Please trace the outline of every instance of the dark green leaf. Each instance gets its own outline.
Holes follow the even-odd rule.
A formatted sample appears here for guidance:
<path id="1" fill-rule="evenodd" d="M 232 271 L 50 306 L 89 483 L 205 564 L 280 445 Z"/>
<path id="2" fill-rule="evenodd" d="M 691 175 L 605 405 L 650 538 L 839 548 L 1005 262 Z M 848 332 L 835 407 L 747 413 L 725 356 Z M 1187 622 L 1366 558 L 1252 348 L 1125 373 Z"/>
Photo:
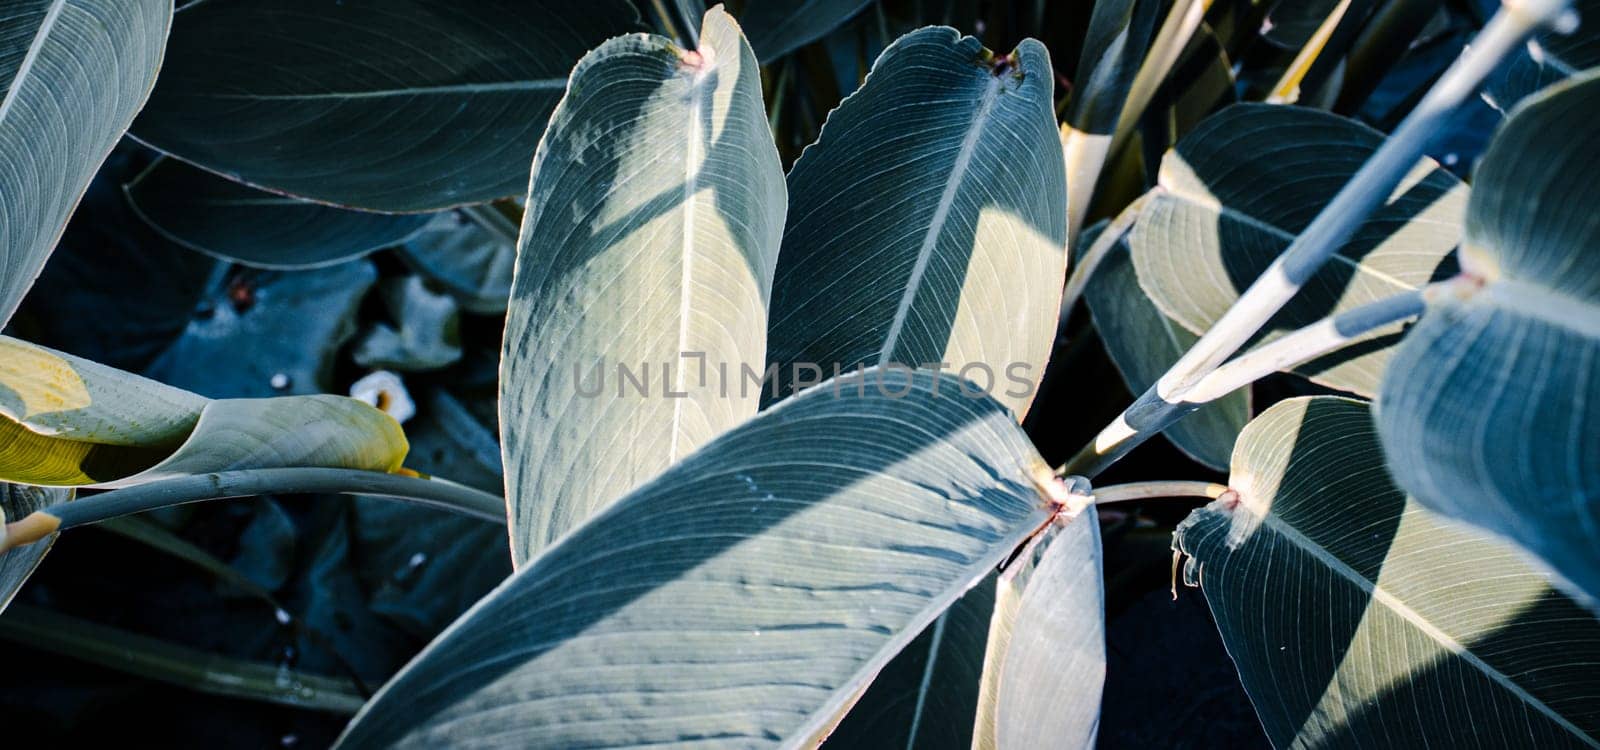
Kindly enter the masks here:
<path id="1" fill-rule="evenodd" d="M 1383 455 L 1367 405 L 1352 400 L 1322 397 L 1279 402 L 1247 426 L 1235 451 L 1230 483 L 1236 493 L 1195 512 L 1177 531 L 1176 546 L 1190 556 L 1184 582 L 1200 585 L 1262 723 L 1276 747 L 1595 747 L 1600 740 L 1600 623 L 1550 586 L 1550 580 L 1513 546 L 1426 510 L 1395 487 L 1384 468 Z"/>
<path id="2" fill-rule="evenodd" d="M 1496 136 L 1477 171 L 1462 253 L 1462 269 L 1471 277 L 1458 292 L 1436 295 L 1419 323 L 1407 335 L 1384 381 L 1378 409 L 1384 445 L 1397 481 L 1428 507 L 1508 536 L 1543 558 L 1594 606 L 1600 594 L 1600 252 L 1600 226 L 1593 208 L 1600 199 L 1600 141 L 1592 136 L 1600 108 L 1600 71 L 1544 91 L 1525 101 Z"/>
<path id="3" fill-rule="evenodd" d="M 209 291 L 194 319 L 180 336 L 150 366 L 145 374 L 158 380 L 214 398 L 267 397 L 286 394 L 310 394 L 330 391 L 334 358 L 342 344 L 355 334 L 355 313 L 378 276 L 369 260 L 356 260 L 325 268 L 305 271 L 238 271 Z"/>
<path id="4" fill-rule="evenodd" d="M 642 29 L 635 8 L 626 0 L 593 0 L 577 3 L 548 0 L 479 0 L 468 4 L 447 0 L 208 0 L 188 6 L 176 16 L 161 80 L 133 131 L 138 138 L 163 151 L 247 184 L 334 204 L 386 211 L 426 211 L 509 196 L 526 187 L 528 165 L 552 109 L 565 90 L 568 71 L 583 53 L 609 37 Z"/>
<path id="5" fill-rule="evenodd" d="M 1160 310 L 1197 335 L 1209 329 L 1379 147 L 1384 135 L 1356 122 L 1308 108 L 1237 103 L 1207 120 L 1163 159 L 1159 184 L 1128 239 L 1139 283 Z M 1398 189 L 1267 326 L 1266 340 L 1354 307 L 1418 287 L 1452 271 L 1468 189 L 1429 159 L 1422 159 Z M 1374 395 L 1400 326 L 1396 324 L 1359 337 L 1345 349 L 1295 369 L 1317 382 L 1366 396 Z"/>
<path id="6" fill-rule="evenodd" d="M 96 172 L 144 102 L 155 79 L 172 13 L 171 0 L 10 0 L 0 10 L 0 163 L 0 260 L 0 328 L 9 320 L 58 240 L 69 217 Z"/>
<path id="7" fill-rule="evenodd" d="M 1037 41 L 1024 41 L 1009 58 L 996 58 L 975 39 L 946 28 L 927 28 L 902 37 L 881 56 L 863 87 L 831 114 L 820 140 L 806 150 L 789 175 L 790 212 L 773 287 L 769 359 L 777 365 L 780 397 L 802 383 L 861 366 L 942 364 L 990 391 L 1020 416 L 1027 412 L 1053 342 L 1065 270 L 1066 187 L 1063 158 L 1052 109 L 1053 76 L 1047 51 Z"/>
<path id="8" fill-rule="evenodd" d="M 747 31 L 751 45 L 762 62 L 769 62 L 819 38 L 843 24 L 862 9 L 871 4 L 872 0 L 748 0 L 739 21 Z"/>
<path id="9" fill-rule="evenodd" d="M 214 175 L 173 159 L 158 160 L 126 186 L 128 200 L 146 221 L 171 240 L 222 259 L 267 269 L 305 269 L 337 264 L 401 242 L 418 232 L 431 219 L 429 215 L 383 214 L 346 210 L 261 191 Z"/>
<path id="10" fill-rule="evenodd" d="M 874 369 L 860 386 L 817 387 L 727 432 L 546 549 L 449 629 L 380 692 L 345 731 L 341 748 L 435 746 L 468 736 L 520 747 L 564 748 L 706 742 L 761 747 L 815 743 L 891 658 L 1051 516 L 1035 478 L 1050 473 L 1007 411 L 993 400 L 968 398 L 949 378 Z"/>

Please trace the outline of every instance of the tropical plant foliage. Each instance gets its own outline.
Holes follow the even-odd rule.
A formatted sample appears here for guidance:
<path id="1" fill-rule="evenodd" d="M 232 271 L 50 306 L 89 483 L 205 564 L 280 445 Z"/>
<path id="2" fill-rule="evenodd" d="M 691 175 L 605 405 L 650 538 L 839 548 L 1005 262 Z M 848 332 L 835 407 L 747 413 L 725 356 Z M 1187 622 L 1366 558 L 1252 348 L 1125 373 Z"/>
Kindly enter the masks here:
<path id="1" fill-rule="evenodd" d="M 0 635 L 0 721 L 27 719 L 50 743 L 126 741 L 128 711 L 153 743 L 326 746 L 1005 748 L 1120 746 L 1600 747 L 1600 153 L 1600 3 L 1196 0 L 879 0 L 592 0 L 586 3 L 414 0 L 18 0 L 0 4 Z M 135 681 L 136 691 L 106 693 L 108 671 Z"/>

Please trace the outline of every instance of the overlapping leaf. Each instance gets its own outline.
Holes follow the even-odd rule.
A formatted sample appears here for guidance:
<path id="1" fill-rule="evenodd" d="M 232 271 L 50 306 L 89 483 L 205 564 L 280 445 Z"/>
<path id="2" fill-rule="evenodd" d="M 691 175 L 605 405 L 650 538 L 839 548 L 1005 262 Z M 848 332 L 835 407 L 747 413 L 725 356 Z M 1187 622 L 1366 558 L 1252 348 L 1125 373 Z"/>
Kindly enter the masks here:
<path id="1" fill-rule="evenodd" d="M 556 748 L 712 742 L 734 746 L 795 746 L 819 738 L 890 658 L 1047 519 L 1051 511 L 1032 478 L 1047 470 L 1007 411 L 993 400 L 969 398 L 947 377 L 874 370 L 861 387 L 815 388 L 733 429 L 617 502 L 549 548 L 446 631 L 374 698 L 346 731 L 341 748 L 433 746 L 461 737 L 490 738 L 507 745 Z"/>
<path id="2" fill-rule="evenodd" d="M 1090 748 L 1095 745 L 1106 665 L 1104 582 L 1098 517 L 1091 511 L 1050 532 L 1028 559 L 1018 561 L 1000 577 L 984 668 L 974 747 L 985 750 L 1054 747 Z"/>
<path id="3" fill-rule="evenodd" d="M 583 2 L 487 0 L 464 4 L 453 0 L 277 0 L 206 0 L 176 14 L 167 66 L 133 134 L 156 148 L 245 183 L 329 203 L 386 211 L 424 211 L 514 195 L 526 186 L 527 166 L 575 60 L 607 38 L 642 29 L 634 6 L 625 0 Z"/>
<path id="4" fill-rule="evenodd" d="M 718 7 L 707 14 L 698 52 L 686 52 L 661 36 L 630 36 L 607 42 L 581 61 L 534 164 L 502 356 L 501 411 L 514 557 L 520 564 L 577 523 L 756 411 L 765 346 L 766 308 L 786 204 L 781 169 L 762 107 L 758 67 L 735 22 Z M 742 376 L 753 369 L 756 383 Z"/>
<path id="5" fill-rule="evenodd" d="M 461 211 L 439 214 L 399 249 L 401 257 L 418 272 L 450 293 L 465 311 L 483 314 L 503 314 L 507 307 L 517 251 L 518 225 L 495 206 L 473 207 L 471 217 Z"/>
<path id="6" fill-rule="evenodd" d="M 1359 123 L 1311 109 L 1238 103 L 1211 117 L 1163 159 L 1158 187 L 1129 238 L 1139 283 L 1161 311 L 1196 334 L 1207 331 L 1380 146 L 1383 135 Z M 1454 270 L 1451 252 L 1459 241 L 1468 189 L 1429 159 L 1422 159 L 1391 196 L 1267 326 L 1266 339 L 1315 322 L 1326 316 L 1417 287 Z M 1366 396 L 1374 395 L 1399 327 L 1398 323 L 1359 337 L 1343 350 L 1295 369 L 1320 383 Z"/>
<path id="7" fill-rule="evenodd" d="M 1061 134 L 1068 176 L 1069 212 L 1072 230 L 1081 227 L 1124 111 L 1128 108 L 1129 96 L 1140 68 L 1149 53 L 1156 22 L 1164 3 L 1153 0 L 1103 0 L 1094 3 L 1078 64 L 1071 108 Z M 1138 94 L 1145 102 L 1134 103 L 1134 110 L 1143 107 L 1151 90 Z M 1129 111 L 1130 116 L 1136 118 L 1141 113 Z"/>
<path id="8" fill-rule="evenodd" d="M 870 0 L 757 0 L 746 4 L 746 8 L 739 20 L 748 33 L 751 45 L 762 62 L 769 62 L 819 38 L 841 25 L 870 4 Z"/>
<path id="9" fill-rule="evenodd" d="M 143 104 L 156 77 L 172 13 L 171 0 L 15 0 L 0 8 L 0 164 L 7 165 L 0 172 L 0 327 L 9 320 L 59 238 L 64 225 L 100 165 Z"/>
<path id="10" fill-rule="evenodd" d="M 1422 319 L 1406 336 L 1383 384 L 1378 410 L 1384 446 L 1397 481 L 1428 507 L 1508 536 L 1543 558 L 1593 604 L 1600 595 L 1600 252 L 1600 226 L 1591 207 L 1600 199 L 1600 142 L 1593 137 L 1595 117 L 1600 116 L 1600 73 L 1592 73 L 1533 96 L 1513 114 L 1495 138 L 1477 170 L 1462 254 L 1462 268 L 1484 286 L 1432 299 Z"/>
<path id="11" fill-rule="evenodd" d="M 143 218 L 166 237 L 194 250 L 255 267 L 274 269 L 304 269 L 336 264 L 403 241 L 420 231 L 429 222 L 430 215 L 369 213 L 342 209 L 257 190 L 172 159 L 161 159 L 126 185 L 127 198 Z"/>
<path id="12" fill-rule="evenodd" d="M 818 142 L 807 149 L 789 174 L 790 211 L 773 290 L 770 358 L 778 367 L 780 397 L 808 379 L 863 366 L 898 364 L 911 367 L 940 363 L 987 389 L 1021 416 L 1028 408 L 1053 342 L 1065 266 L 1065 173 L 1052 107 L 1053 74 L 1045 47 L 1028 39 L 1010 57 L 996 58 L 973 39 L 946 28 L 927 28 L 901 37 L 879 59 L 861 89 L 831 114 Z"/>
<path id="13" fill-rule="evenodd" d="M 1125 238 L 1100 263 L 1083 292 L 1100 339 L 1131 393 L 1141 393 L 1150 387 L 1198 340 L 1198 336 L 1166 316 L 1152 303 L 1139 286 Z M 1175 445 L 1193 459 L 1219 470 L 1224 469 L 1238 433 L 1250 419 L 1250 392 L 1246 387 L 1209 403 L 1162 431 Z M 1086 229 L 1080 246 L 1092 245 L 1103 227 Z"/>
<path id="14" fill-rule="evenodd" d="M 1063 526 L 1052 526 L 1004 570 L 986 578 L 947 610 L 887 666 L 827 740 L 830 747 L 986 748 L 1085 747 L 1093 746 L 1105 670 L 1104 595 L 1097 519 L 1092 514 Z"/>
<path id="15" fill-rule="evenodd" d="M 1580 74 L 1589 69 L 1600 66 L 1600 0 L 1576 0 L 1571 3 L 1579 21 L 1578 29 L 1567 32 L 1550 31 L 1526 42 L 1523 48 L 1497 69 L 1486 84 L 1482 96 L 1491 106 L 1508 115 L 1519 102 L 1541 89 Z"/>
<path id="16" fill-rule="evenodd" d="M 1238 492 L 1197 511 L 1178 528 L 1175 545 L 1190 557 L 1184 573 L 1186 583 L 1201 586 L 1241 678 L 1275 747 L 1596 747 L 1600 736 L 1600 622 L 1550 585 L 1550 579 L 1513 546 L 1426 510 L 1394 486 L 1384 468 L 1383 456 L 1367 405 L 1352 400 L 1320 397 L 1280 402 L 1247 426 L 1234 453 L 1230 485 Z"/>
<path id="17" fill-rule="evenodd" d="M 943 613 L 871 680 L 871 685 L 828 736 L 825 748 L 901 748 L 962 750 L 971 747 L 991 615 L 995 606 L 997 576 L 992 573 Z"/>
<path id="18" fill-rule="evenodd" d="M 0 337 L 0 476 L 0 480 L 39 485 L 116 487 L 171 477 L 244 468 L 316 465 L 387 471 L 398 469 L 407 449 L 399 426 L 387 415 L 354 399 L 321 395 L 260 399 L 209 400 L 159 383 L 7 337 Z"/>

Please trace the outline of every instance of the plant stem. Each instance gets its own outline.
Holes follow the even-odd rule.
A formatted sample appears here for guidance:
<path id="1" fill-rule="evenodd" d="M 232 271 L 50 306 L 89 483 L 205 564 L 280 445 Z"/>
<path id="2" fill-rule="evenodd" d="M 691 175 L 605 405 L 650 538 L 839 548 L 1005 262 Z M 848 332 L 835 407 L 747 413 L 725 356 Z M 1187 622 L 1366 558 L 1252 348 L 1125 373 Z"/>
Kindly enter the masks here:
<path id="1" fill-rule="evenodd" d="M 520 228 L 493 204 L 475 204 L 462 207 L 462 212 L 473 221 L 502 239 L 507 240 L 514 248 L 518 243 Z"/>
<path id="2" fill-rule="evenodd" d="M 1060 475 L 1075 474 L 1092 477 L 1151 436 L 1160 432 L 1206 403 L 1215 400 L 1270 374 L 1320 357 L 1343 347 L 1359 336 L 1379 328 L 1416 317 L 1423 311 L 1425 289 L 1394 295 L 1344 312 L 1292 332 L 1259 347 L 1216 369 L 1173 399 L 1163 399 L 1153 390 L 1147 391 L 1058 471 Z"/>
<path id="3" fill-rule="evenodd" d="M 352 715 L 366 702 L 350 681 L 205 652 L 27 605 L 13 604 L 0 621 L 0 638 L 33 648 L 201 692 L 345 715 Z"/>
<path id="4" fill-rule="evenodd" d="M 1245 344 L 1358 229 L 1367 216 L 1390 196 L 1460 104 L 1475 92 L 1490 72 L 1531 33 L 1562 18 L 1570 0 L 1509 0 L 1385 142 L 1295 240 L 1250 286 L 1221 318 L 1147 391 L 1062 470 L 1091 477 L 1147 437 L 1198 406 L 1187 404 L 1188 392 Z"/>
<path id="5" fill-rule="evenodd" d="M 1093 273 L 1135 224 L 1148 200 L 1160 187 L 1158 186 L 1132 202 L 1097 236 L 1095 241 L 1076 261 L 1066 283 L 1060 308 L 1059 319 L 1063 326 L 1077 301 L 1082 295 Z"/>
<path id="6" fill-rule="evenodd" d="M 505 523 L 505 501 L 495 495 L 448 481 L 377 472 L 326 468 L 280 468 L 243 470 L 182 477 L 112 491 L 35 512 L 6 526 L 0 549 L 36 541 L 56 532 L 117 517 L 193 502 L 271 494 L 353 494 L 389 497 L 496 522 Z"/>
<path id="7" fill-rule="evenodd" d="M 1196 481 L 1171 480 L 1173 481 L 1147 481 L 1113 485 L 1093 490 L 1094 504 L 1101 505 L 1111 503 L 1160 498 L 1197 497 L 1215 499 L 1230 491 L 1228 487 L 1220 484 Z"/>

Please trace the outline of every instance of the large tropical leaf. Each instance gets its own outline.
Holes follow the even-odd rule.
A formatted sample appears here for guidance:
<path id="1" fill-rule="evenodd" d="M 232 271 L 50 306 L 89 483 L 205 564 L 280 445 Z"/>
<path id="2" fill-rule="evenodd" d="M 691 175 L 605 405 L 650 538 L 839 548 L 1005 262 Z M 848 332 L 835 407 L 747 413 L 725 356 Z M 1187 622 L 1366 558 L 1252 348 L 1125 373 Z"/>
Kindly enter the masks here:
<path id="1" fill-rule="evenodd" d="M 871 4 L 871 0 L 753 0 L 745 3 L 746 7 L 739 20 L 748 33 L 751 45 L 762 62 L 769 62 L 802 46 L 818 39 L 847 21 L 862 9 Z"/>
<path id="2" fill-rule="evenodd" d="M 168 52 L 169 63 L 133 133 L 154 147 L 239 181 L 324 202 L 387 211 L 425 211 L 513 195 L 525 187 L 527 165 L 575 60 L 608 37 L 642 29 L 635 8 L 626 0 L 573 3 L 556 0 L 480 0 L 469 4 L 446 0 L 205 0 L 177 13 Z"/>
<path id="3" fill-rule="evenodd" d="M 382 214 L 347 210 L 260 191 L 172 159 L 160 159 L 125 187 L 130 203 L 148 223 L 170 239 L 197 251 L 259 268 L 284 269 L 314 268 L 342 262 L 406 240 L 427 224 L 431 216 L 415 214 Z"/>
<path id="4" fill-rule="evenodd" d="M 0 337 L 0 481 L 59 486 L 125 486 L 165 478 L 233 469 L 313 465 L 387 471 L 398 469 L 406 451 L 406 441 L 397 423 L 382 412 L 351 398 L 321 395 L 258 399 L 211 400 L 147 379 L 7 337 Z"/>
<path id="5" fill-rule="evenodd" d="M 1044 748 L 1089 748 L 1095 745 L 1106 666 L 1104 583 L 1099 521 L 1092 509 L 1062 527 L 1053 528 L 1029 554 L 1000 576 L 984 667 L 973 748 L 979 750 Z"/>
<path id="6" fill-rule="evenodd" d="M 1191 558 L 1183 572 L 1186 583 L 1201 586 L 1239 674 L 1272 741 L 1276 747 L 1596 747 L 1600 736 L 1600 623 L 1564 595 L 1519 550 L 1470 527 L 1455 524 L 1407 499 L 1384 471 L 1383 456 L 1367 405 L 1352 400 L 1318 397 L 1280 402 L 1247 426 L 1234 453 L 1231 484 L 1236 493 L 1197 511 L 1178 528 L 1175 546 Z"/>
<path id="7" fill-rule="evenodd" d="M 141 107 L 155 79 L 172 14 L 171 0 L 13 0 L 0 7 L 0 165 L 0 263 L 0 327 L 5 325 L 44 264 L 90 180 Z"/>
<path id="8" fill-rule="evenodd" d="M 140 373 L 194 320 L 208 287 L 221 272 L 222 262 L 168 241 L 139 218 L 128 204 L 120 186 L 134 174 L 132 161 L 144 150 L 131 144 L 117 149 L 96 176 L 43 270 L 4 329 L 11 335 L 114 367 Z"/>
<path id="9" fill-rule="evenodd" d="M 1159 184 L 1128 240 L 1140 284 L 1163 313 L 1198 335 L 1210 328 L 1379 147 L 1384 135 L 1359 123 L 1312 109 L 1240 103 L 1223 110 L 1180 141 L 1161 163 Z M 1417 287 L 1452 270 L 1468 189 L 1429 159 L 1422 159 L 1397 190 L 1267 326 L 1266 339 L 1309 324 L 1329 315 Z M 1399 327 L 1398 323 L 1359 337 L 1343 350 L 1295 369 L 1320 383 L 1366 396 L 1374 395 Z"/>
<path id="10" fill-rule="evenodd" d="M 781 169 L 763 111 L 758 66 L 733 19 L 718 8 L 707 13 L 698 52 L 685 51 L 661 36 L 631 36 L 610 41 L 581 60 L 534 163 L 502 355 L 501 412 L 514 558 L 520 563 L 599 509 L 755 412 L 761 386 L 740 376 L 747 369 L 759 375 L 765 352 L 766 307 L 786 205 Z M 629 386 L 618 367 L 640 379 Z"/>
<path id="11" fill-rule="evenodd" d="M 976 40 L 946 28 L 927 28 L 901 37 L 878 60 L 863 86 L 830 115 L 819 141 L 807 149 L 789 174 L 790 210 L 773 290 L 770 359 L 777 364 L 780 397 L 806 380 L 862 366 L 897 364 L 911 367 L 938 362 L 983 386 L 1021 417 L 1030 404 L 1054 338 L 1065 265 L 1065 174 L 1052 106 L 1053 72 L 1044 46 L 1025 40 L 1010 57 L 995 57 Z"/>
<path id="12" fill-rule="evenodd" d="M 991 399 L 969 397 L 949 378 L 873 369 L 860 390 L 849 384 L 811 389 L 722 435 L 549 547 L 450 628 L 377 694 L 342 737 L 342 748 L 434 746 L 468 737 L 509 746 L 558 748 L 700 743 L 747 747 L 797 746 L 818 740 L 890 658 L 1047 520 L 1053 511 L 1034 477 L 1050 474 L 1008 412 Z"/>
<path id="13" fill-rule="evenodd" d="M 1437 297 L 1405 339 L 1384 382 L 1378 409 L 1384 446 L 1397 481 L 1428 507 L 1508 536 L 1542 557 L 1593 603 L 1600 594 L 1600 252 L 1600 225 L 1592 208 L 1600 198 L 1600 143 L 1594 136 L 1594 121 L 1600 114 L 1600 71 L 1534 95 L 1512 115 L 1493 141 L 1476 173 L 1461 266 L 1483 287 Z"/>
<path id="14" fill-rule="evenodd" d="M 1198 340 L 1198 336 L 1163 314 L 1140 289 L 1125 236 L 1099 264 L 1083 293 L 1093 318 L 1096 332 L 1131 393 L 1141 393 L 1150 387 Z M 1163 431 L 1176 447 L 1197 461 L 1224 471 L 1236 437 L 1250 418 L 1250 391 L 1248 386 L 1205 405 Z M 1080 247 L 1087 247 L 1097 239 L 1104 226 L 1085 229 Z"/>

